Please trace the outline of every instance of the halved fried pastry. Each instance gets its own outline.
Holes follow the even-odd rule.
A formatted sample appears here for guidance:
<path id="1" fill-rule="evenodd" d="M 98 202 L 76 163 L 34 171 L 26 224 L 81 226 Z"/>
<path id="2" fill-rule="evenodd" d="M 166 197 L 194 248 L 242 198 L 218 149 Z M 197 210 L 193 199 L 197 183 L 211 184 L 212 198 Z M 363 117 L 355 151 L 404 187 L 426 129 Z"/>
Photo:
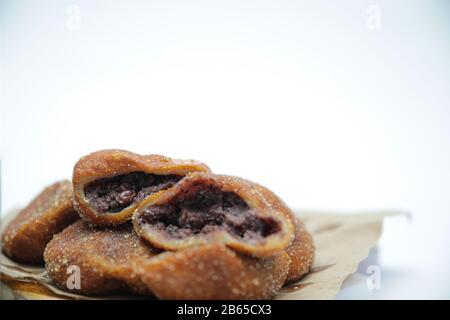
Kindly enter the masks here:
<path id="1" fill-rule="evenodd" d="M 292 213 L 277 196 L 264 187 L 243 179 L 235 177 L 205 173 L 193 173 L 180 181 L 172 188 L 164 192 L 150 196 L 136 209 L 133 218 L 134 228 L 139 235 L 157 247 L 169 250 L 178 250 L 187 248 L 194 245 L 214 243 L 222 243 L 239 252 L 255 256 L 266 256 L 286 249 L 294 238 L 294 225 L 295 221 Z"/>
<path id="2" fill-rule="evenodd" d="M 47 272 L 57 286 L 64 290 L 90 295 L 124 292 L 132 292 L 140 294 L 151 294 L 147 287 L 142 283 L 133 270 L 133 265 L 150 258 L 159 253 L 157 249 L 153 248 L 139 238 L 133 230 L 130 223 L 126 223 L 114 228 L 94 228 L 80 220 L 71 225 L 52 239 L 48 244 L 45 250 L 44 256 Z M 80 282 L 78 287 L 68 285 L 69 278 L 73 273 L 74 268 L 79 268 Z"/>
<path id="3" fill-rule="evenodd" d="M 73 208 L 72 201 L 73 193 L 70 181 L 62 181 L 53 184 L 45 189 L 7 225 L 2 235 L 2 251 L 12 259 L 19 262 L 36 264 L 43 262 L 43 254 L 45 247 L 52 237 L 74 221 L 80 217 Z"/>
<path id="4" fill-rule="evenodd" d="M 90 224 L 102 226 L 119 224 L 128 220 L 139 203 L 148 196 L 171 187 L 190 172 L 210 172 L 209 168 L 205 164 L 192 160 L 179 160 L 157 155 L 140 155 L 122 150 L 104 150 L 93 153 L 81 158 L 75 165 L 73 175 L 73 183 L 75 195 L 74 204 L 81 217 Z"/>
<path id="5" fill-rule="evenodd" d="M 79 220 L 54 237 L 45 250 L 46 269 L 55 284 L 64 290 L 88 295 L 107 294 L 123 292 L 132 292 L 140 294 L 154 295 L 161 299 L 264 299 L 273 297 L 284 283 L 298 279 L 309 271 L 313 256 L 312 239 L 303 227 L 296 228 L 296 239 L 286 250 L 265 258 L 254 258 L 239 254 L 219 243 L 195 246 L 175 252 L 161 252 L 141 241 L 128 223 L 112 228 L 93 228 Z M 80 288 L 67 286 L 73 265 L 79 268 Z"/>
<path id="6" fill-rule="evenodd" d="M 88 225 L 83 221 L 78 221 L 59 233 L 48 244 L 44 254 L 47 272 L 57 286 L 64 290 L 89 295 L 107 294 L 123 292 L 130 292 L 155 296 L 161 299 L 265 299 L 273 297 L 284 283 L 289 272 L 291 259 L 285 250 L 265 258 L 254 258 L 237 253 L 220 243 L 195 246 L 175 252 L 161 252 L 140 240 L 128 222 L 117 227 L 99 229 Z M 70 287 L 73 267 L 79 267 L 79 287 Z"/>

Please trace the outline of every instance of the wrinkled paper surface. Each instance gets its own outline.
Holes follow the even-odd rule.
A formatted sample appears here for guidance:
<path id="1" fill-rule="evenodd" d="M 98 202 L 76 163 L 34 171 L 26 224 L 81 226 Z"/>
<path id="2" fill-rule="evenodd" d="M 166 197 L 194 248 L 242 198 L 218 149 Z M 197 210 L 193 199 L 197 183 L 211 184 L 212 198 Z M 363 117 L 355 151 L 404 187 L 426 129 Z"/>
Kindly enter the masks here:
<path id="1" fill-rule="evenodd" d="M 355 272 L 360 262 L 367 257 L 371 248 L 376 246 L 381 234 L 383 218 L 398 213 L 392 212 L 356 213 L 348 214 L 326 213 L 303 210 L 297 213 L 308 230 L 312 233 L 316 248 L 316 254 L 314 263 L 310 273 L 297 282 L 285 286 L 274 299 L 333 299 L 339 291 L 345 279 L 350 275 Z M 28 266 L 16 263 L 1 254 L 0 259 L 0 270 L 1 282 L 0 299 L 14 298 L 19 299 L 93 299 L 89 297 L 64 292 L 54 286 L 46 273 L 44 268 Z M 95 297 L 95 299 L 130 299 L 138 297 L 120 295 L 122 296 Z M 3 229 L 8 219 L 1 224 Z"/>

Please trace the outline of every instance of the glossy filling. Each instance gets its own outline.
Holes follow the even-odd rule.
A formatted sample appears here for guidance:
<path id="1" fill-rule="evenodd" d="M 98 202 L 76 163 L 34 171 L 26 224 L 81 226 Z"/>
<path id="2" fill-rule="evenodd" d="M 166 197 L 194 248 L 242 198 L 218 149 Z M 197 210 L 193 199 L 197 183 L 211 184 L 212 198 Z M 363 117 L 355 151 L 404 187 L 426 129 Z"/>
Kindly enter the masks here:
<path id="1" fill-rule="evenodd" d="M 183 176 L 173 175 L 158 175 L 141 172 L 134 172 L 128 174 L 120 175 L 109 178 L 103 178 L 95 181 L 86 186 L 84 190 L 85 196 L 88 200 L 90 205 L 99 213 L 114 212 L 119 212 L 131 205 L 142 200 L 151 194 L 171 187 L 184 177 Z"/>
<path id="2" fill-rule="evenodd" d="M 152 206 L 142 209 L 137 218 L 140 225 L 154 230 L 163 231 L 169 236 L 176 239 L 181 239 L 185 237 L 212 232 L 221 229 L 225 230 L 230 234 L 236 237 L 247 240 L 261 240 L 270 235 L 279 231 L 280 227 L 278 222 L 272 218 L 268 217 L 262 217 L 257 214 L 257 209 L 250 208 L 240 197 L 233 193 L 229 192 L 224 192 L 214 187 L 205 187 L 181 199 L 176 199 L 171 203 L 167 205 Z"/>

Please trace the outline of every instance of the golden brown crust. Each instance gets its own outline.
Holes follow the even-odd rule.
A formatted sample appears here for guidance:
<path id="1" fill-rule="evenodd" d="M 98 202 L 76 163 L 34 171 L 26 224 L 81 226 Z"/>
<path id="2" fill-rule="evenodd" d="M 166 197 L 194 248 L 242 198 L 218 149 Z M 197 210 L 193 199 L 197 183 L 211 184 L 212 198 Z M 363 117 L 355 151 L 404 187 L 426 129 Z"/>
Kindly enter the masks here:
<path id="1" fill-rule="evenodd" d="M 59 232 L 74 221 L 79 218 L 72 205 L 72 199 L 73 195 L 71 182 L 67 181 L 61 181 L 53 184 L 45 189 L 25 208 L 14 218 L 6 228 L 2 235 L 2 251 L 8 256 L 18 262 L 38 264 L 43 262 L 43 253 L 46 245 L 51 239 L 53 235 Z"/>
<path id="2" fill-rule="evenodd" d="M 202 245 L 175 252 L 166 252 L 144 262 L 135 265 L 135 270 L 142 280 L 158 298 L 163 299 L 261 299 L 267 299 L 273 297 L 284 283 L 288 272 L 290 259 L 284 251 L 267 258 L 257 259 L 241 255 L 235 252 L 221 244 L 211 244 L 209 245 Z"/>
<path id="3" fill-rule="evenodd" d="M 312 265 L 314 259 L 314 255 L 315 249 L 312 236 L 305 228 L 303 224 L 297 219 L 295 234 L 295 238 L 291 244 L 286 250 L 286 253 L 290 256 L 291 261 L 288 274 L 285 282 L 290 282 L 298 280 L 304 275 L 308 273 Z"/>
<path id="4" fill-rule="evenodd" d="M 89 183 L 98 179 L 117 176 L 117 175 L 135 172 L 142 172 L 160 175 L 186 175 L 191 172 L 209 172 L 210 170 L 206 165 L 200 162 L 192 160 L 180 160 L 158 155 L 141 155 L 123 150 L 102 150 L 90 154 L 81 158 L 75 165 L 73 174 L 74 200 L 74 206 L 84 220 L 91 224 L 101 226 L 115 225 L 120 224 L 128 220 L 139 203 L 135 203 L 119 212 L 99 214 L 90 204 L 84 194 L 84 187 Z"/>
<path id="5" fill-rule="evenodd" d="M 133 265 L 142 260 L 148 260 L 160 251 L 150 247 L 137 236 L 129 223 L 113 228 L 94 229 L 81 220 L 68 227 L 62 232 L 56 235 L 48 244 L 44 254 L 47 272 L 57 286 L 67 291 L 90 295 L 112 293 L 128 291 L 140 294 L 150 294 L 149 290 L 142 283 L 133 271 Z M 71 273 L 67 273 L 70 266 L 78 266 L 81 278 L 80 288 L 68 288 L 67 281 Z"/>
<path id="6" fill-rule="evenodd" d="M 128 223 L 114 228 L 94 229 L 82 221 L 78 221 L 59 234 L 48 244 L 44 254 L 47 272 L 56 284 L 64 290 L 90 295 L 123 292 L 127 291 L 142 294 L 153 294 L 162 299 L 267 299 L 273 297 L 285 282 L 296 280 L 309 271 L 314 251 L 311 237 L 300 222 L 296 230 L 296 238 L 286 250 L 265 258 L 254 258 L 240 254 L 219 243 L 195 246 L 175 252 L 161 252 L 149 246 L 136 235 Z M 68 266 L 79 266 L 81 278 L 80 290 L 67 288 L 68 275 Z"/>
<path id="7" fill-rule="evenodd" d="M 294 216 L 290 209 L 275 195 L 264 187 L 238 177 L 205 173 L 193 173 L 179 181 L 173 188 L 164 192 L 151 195 L 137 208 L 133 216 L 133 223 L 135 231 L 154 246 L 168 250 L 178 250 L 187 248 L 194 245 L 214 243 L 223 243 L 236 251 L 254 256 L 267 256 L 287 248 L 294 238 Z M 279 226 L 279 230 L 256 242 L 242 239 L 232 235 L 224 229 L 217 229 L 205 234 L 197 234 L 178 238 L 172 237 L 163 230 L 158 230 L 147 223 L 143 223 L 141 219 L 146 209 L 152 206 L 163 206 L 171 203 L 176 199 L 181 201 L 190 194 L 194 193 L 199 188 L 204 188 L 204 185 L 218 187 L 221 191 L 235 193 L 251 208 L 257 210 L 258 216 L 275 220 Z"/>

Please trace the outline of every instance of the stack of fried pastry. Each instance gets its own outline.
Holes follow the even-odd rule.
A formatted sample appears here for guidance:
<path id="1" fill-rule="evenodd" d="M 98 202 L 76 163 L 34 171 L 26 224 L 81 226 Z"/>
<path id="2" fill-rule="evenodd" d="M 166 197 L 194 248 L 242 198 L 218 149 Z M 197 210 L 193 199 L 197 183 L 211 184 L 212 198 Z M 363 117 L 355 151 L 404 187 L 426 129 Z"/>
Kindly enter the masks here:
<path id="1" fill-rule="evenodd" d="M 297 280 L 308 272 L 313 260 L 314 252 L 312 237 L 280 198 L 263 186 L 237 177 L 213 174 L 205 164 L 191 160 L 178 160 L 158 155 L 141 155 L 121 150 L 102 150 L 83 157 L 75 164 L 72 181 L 59 182 L 47 188 L 16 216 L 2 234 L 2 251 L 13 260 L 24 263 L 44 263 L 48 274 L 57 286 L 65 290 L 87 295 L 109 294 L 123 292 L 155 296 L 162 299 L 271 299 L 285 283 Z M 68 286 L 68 278 L 74 265 L 79 271 L 79 286 Z"/>

